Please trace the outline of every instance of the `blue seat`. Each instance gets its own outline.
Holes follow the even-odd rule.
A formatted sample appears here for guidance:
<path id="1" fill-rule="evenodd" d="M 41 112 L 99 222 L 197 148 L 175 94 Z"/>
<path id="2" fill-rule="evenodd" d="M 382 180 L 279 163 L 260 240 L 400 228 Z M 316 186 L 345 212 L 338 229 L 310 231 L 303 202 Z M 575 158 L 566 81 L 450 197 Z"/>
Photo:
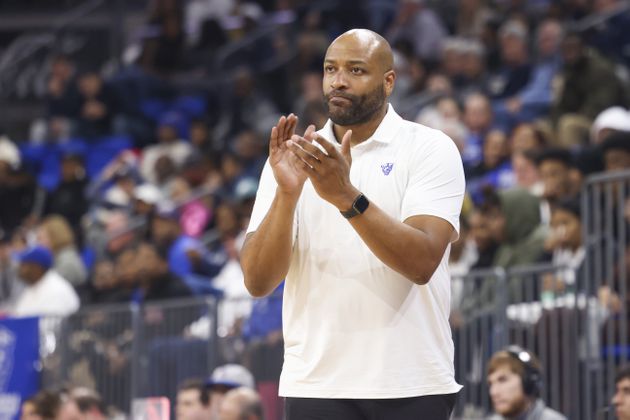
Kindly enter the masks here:
<path id="1" fill-rule="evenodd" d="M 203 116 L 206 111 L 207 107 L 206 100 L 201 96 L 180 96 L 173 102 L 172 110 L 177 111 L 191 118 L 198 118 Z"/>
<path id="2" fill-rule="evenodd" d="M 123 136 L 113 136 L 102 138 L 88 147 L 87 150 L 85 162 L 86 170 L 88 177 L 93 177 L 99 174 L 106 165 L 123 151 L 133 147 L 133 142 L 129 137 Z"/>

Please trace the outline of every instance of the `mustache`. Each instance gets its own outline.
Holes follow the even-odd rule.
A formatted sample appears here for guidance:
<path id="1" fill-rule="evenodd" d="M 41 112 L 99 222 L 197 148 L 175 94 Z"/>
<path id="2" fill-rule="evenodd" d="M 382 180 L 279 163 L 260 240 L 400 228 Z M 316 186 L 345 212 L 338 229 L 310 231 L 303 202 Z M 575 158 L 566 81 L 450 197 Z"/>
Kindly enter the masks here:
<path id="1" fill-rule="evenodd" d="M 324 95 L 327 101 L 334 97 L 344 98 L 353 102 L 355 102 L 358 98 L 357 96 L 346 93 L 341 91 L 335 90 L 334 90 Z"/>

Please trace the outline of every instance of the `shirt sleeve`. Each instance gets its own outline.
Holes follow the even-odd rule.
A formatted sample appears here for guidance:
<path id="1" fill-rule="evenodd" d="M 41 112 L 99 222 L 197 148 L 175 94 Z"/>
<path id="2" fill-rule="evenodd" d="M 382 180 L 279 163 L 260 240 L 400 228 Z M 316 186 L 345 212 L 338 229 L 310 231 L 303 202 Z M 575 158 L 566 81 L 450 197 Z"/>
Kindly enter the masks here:
<path id="1" fill-rule="evenodd" d="M 429 215 L 439 217 L 449 222 L 454 227 L 454 234 L 451 240 L 457 240 L 459 233 L 459 219 L 465 192 L 465 180 L 461 157 L 453 141 L 442 132 L 425 147 L 418 147 L 415 153 L 411 156 L 409 180 L 402 202 L 401 217 L 403 221 L 412 216 L 419 215 Z"/>

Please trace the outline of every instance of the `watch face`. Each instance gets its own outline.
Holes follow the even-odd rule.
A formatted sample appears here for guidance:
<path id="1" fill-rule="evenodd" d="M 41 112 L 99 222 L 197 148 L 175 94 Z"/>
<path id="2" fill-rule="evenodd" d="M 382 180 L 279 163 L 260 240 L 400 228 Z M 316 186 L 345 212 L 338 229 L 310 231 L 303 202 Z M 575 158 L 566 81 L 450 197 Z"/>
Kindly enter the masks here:
<path id="1" fill-rule="evenodd" d="M 362 194 L 357 199 L 354 205 L 354 207 L 360 215 L 361 214 L 368 208 L 369 204 L 369 202 L 366 197 Z"/>

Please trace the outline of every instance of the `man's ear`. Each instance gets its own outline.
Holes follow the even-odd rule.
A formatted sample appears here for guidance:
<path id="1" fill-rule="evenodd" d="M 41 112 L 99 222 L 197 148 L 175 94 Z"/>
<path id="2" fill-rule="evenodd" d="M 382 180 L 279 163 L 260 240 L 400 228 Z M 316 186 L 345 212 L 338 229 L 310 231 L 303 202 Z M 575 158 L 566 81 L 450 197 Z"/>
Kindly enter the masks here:
<path id="1" fill-rule="evenodd" d="M 396 75 L 394 70 L 388 70 L 384 75 L 384 84 L 386 97 L 389 97 L 393 91 L 395 83 Z"/>

